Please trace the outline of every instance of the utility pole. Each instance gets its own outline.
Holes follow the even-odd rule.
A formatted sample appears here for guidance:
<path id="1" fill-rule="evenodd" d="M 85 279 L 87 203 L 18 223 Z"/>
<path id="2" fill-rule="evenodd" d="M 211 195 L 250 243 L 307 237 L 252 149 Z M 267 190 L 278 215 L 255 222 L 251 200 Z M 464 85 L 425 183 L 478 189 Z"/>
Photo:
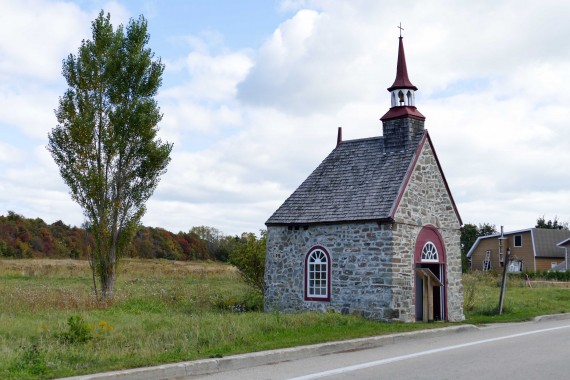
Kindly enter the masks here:
<path id="1" fill-rule="evenodd" d="M 503 273 L 499 303 L 498 310 L 498 315 L 502 315 L 504 296 L 506 286 L 507 274 L 507 270 L 509 262 L 510 256 L 510 248 L 507 248 L 505 257 L 504 262 Z M 503 242 L 508 238 L 504 238 L 503 231 L 503 226 L 501 226 L 501 237 L 499 238 L 500 242 L 500 248 L 502 249 L 504 244 Z"/>

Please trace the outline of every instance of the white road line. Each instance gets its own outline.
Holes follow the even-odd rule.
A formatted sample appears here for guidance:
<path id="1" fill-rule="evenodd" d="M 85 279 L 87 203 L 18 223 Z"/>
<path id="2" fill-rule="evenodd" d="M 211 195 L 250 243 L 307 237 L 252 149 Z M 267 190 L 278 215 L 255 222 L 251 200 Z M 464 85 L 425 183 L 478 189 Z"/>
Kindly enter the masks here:
<path id="1" fill-rule="evenodd" d="M 466 347 L 472 346 L 524 336 L 546 332 L 568 328 L 570 328 L 570 325 L 563 326 L 521 333 L 500 337 L 488 339 L 434 349 L 415 353 L 396 357 L 379 360 L 340 368 L 293 378 L 288 379 L 291 380 L 308 380 L 321 378 L 334 375 L 346 373 L 359 370 L 405 360 L 427 355 L 458 349 Z"/>

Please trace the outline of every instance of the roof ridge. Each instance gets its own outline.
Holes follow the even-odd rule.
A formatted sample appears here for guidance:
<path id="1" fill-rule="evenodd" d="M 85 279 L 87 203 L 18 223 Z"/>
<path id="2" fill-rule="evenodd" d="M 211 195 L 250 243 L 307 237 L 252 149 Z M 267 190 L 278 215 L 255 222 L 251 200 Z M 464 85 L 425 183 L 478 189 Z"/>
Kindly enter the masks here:
<path id="1" fill-rule="evenodd" d="M 340 143 L 354 142 L 358 142 L 370 140 L 382 139 L 385 137 L 383 136 L 377 136 L 373 137 L 370 137 L 353 139 L 349 140 L 344 140 Z"/>

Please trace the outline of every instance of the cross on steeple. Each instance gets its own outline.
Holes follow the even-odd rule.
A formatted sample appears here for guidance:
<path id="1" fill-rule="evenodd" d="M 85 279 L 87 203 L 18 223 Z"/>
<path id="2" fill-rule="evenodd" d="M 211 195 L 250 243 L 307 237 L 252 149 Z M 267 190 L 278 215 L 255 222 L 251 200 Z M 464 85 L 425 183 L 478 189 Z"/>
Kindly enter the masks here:
<path id="1" fill-rule="evenodd" d="M 402 36 L 402 30 L 403 30 L 405 29 L 401 27 L 401 21 L 399 25 L 399 26 L 396 27 L 400 29 L 400 39 Z"/>

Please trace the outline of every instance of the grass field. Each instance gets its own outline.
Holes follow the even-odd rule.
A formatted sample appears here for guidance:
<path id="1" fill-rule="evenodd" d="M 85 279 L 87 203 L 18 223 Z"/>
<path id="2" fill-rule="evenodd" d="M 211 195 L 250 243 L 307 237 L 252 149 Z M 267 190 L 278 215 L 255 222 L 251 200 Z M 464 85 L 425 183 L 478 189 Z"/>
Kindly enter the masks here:
<path id="1" fill-rule="evenodd" d="M 87 262 L 70 260 L 0 260 L 0 379 L 30 379 L 59 377 L 212 357 L 298 345 L 443 326 L 443 323 L 421 324 L 383 323 L 365 320 L 356 316 L 344 316 L 333 313 L 310 313 L 288 314 L 251 311 L 261 304 L 261 298 L 244 284 L 234 268 L 221 263 L 125 260 L 121 263 L 116 286 L 116 298 L 111 305 L 98 305 L 91 292 L 92 278 Z M 510 279 L 505 301 L 505 315 L 496 316 L 500 279 L 496 276 L 469 275 L 465 279 L 467 323 L 481 323 L 500 321 L 525 320 L 537 315 L 570 311 L 570 289 L 543 287 L 530 289 L 521 279 Z"/>
<path id="2" fill-rule="evenodd" d="M 498 315 L 497 313 L 501 282 L 501 275 L 494 273 L 475 272 L 463 276 L 464 296 L 465 300 L 464 305 L 466 322 L 475 324 L 483 323 L 525 321 L 541 315 L 565 313 L 570 312 L 570 289 L 567 283 L 558 282 L 542 281 L 528 283 L 522 276 L 512 275 L 508 277 L 503 308 L 503 315 Z"/>

